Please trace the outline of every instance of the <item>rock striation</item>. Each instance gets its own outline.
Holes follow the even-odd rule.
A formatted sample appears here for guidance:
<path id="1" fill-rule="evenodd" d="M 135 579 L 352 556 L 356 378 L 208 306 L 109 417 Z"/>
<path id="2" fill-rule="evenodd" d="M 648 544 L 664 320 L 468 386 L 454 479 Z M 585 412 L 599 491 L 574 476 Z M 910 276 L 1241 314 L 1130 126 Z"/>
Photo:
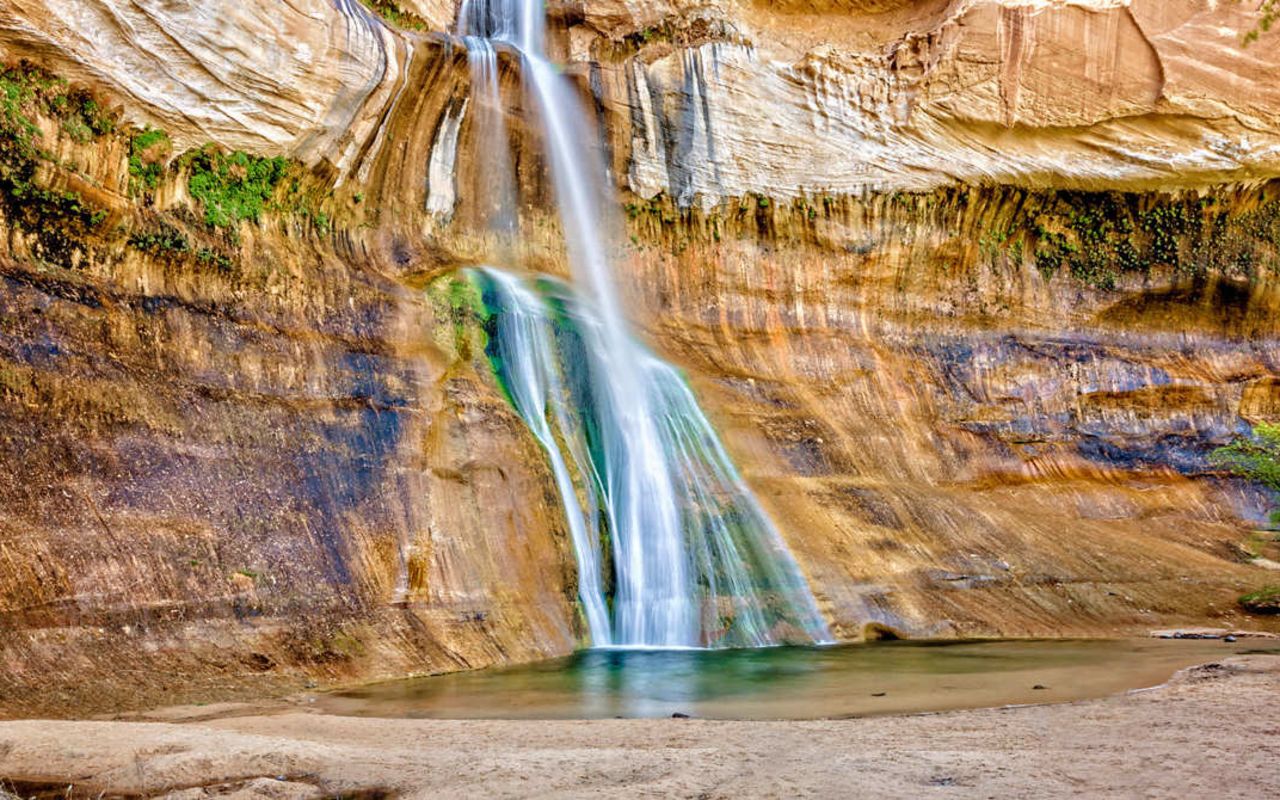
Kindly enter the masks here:
<path id="1" fill-rule="evenodd" d="M 1277 169 L 1277 93 L 1267 76 L 1276 66 L 1266 48 L 1240 46 L 1249 11 L 1236 4 L 1134 2 L 963 2 L 924 4 L 865 16 L 836 7 L 822 15 L 811 4 L 756 4 L 740 24 L 690 10 L 669 28 L 676 46 L 656 38 L 616 66 L 617 102 L 633 111 L 628 186 L 643 197 L 665 192 L 684 205 L 714 206 L 725 198 L 766 190 L 770 196 L 927 189 L 957 182 L 1088 188 L 1184 187 L 1269 176 Z M 815 41 L 814 30 L 826 30 L 832 15 L 840 35 Z"/>
<path id="2" fill-rule="evenodd" d="M 328 162 L 341 171 L 352 169 L 357 152 L 376 136 L 379 118 L 403 87 L 405 65 L 413 48 L 358 0 L 305 0 L 284 4 L 225 2 L 196 3 L 35 0 L 6 0 L 0 7 L 0 45 L 14 57 L 34 59 L 63 77 L 107 91 L 121 103 L 128 119 L 165 129 L 181 151 L 213 141 L 230 148 L 298 156 L 309 163 Z"/>

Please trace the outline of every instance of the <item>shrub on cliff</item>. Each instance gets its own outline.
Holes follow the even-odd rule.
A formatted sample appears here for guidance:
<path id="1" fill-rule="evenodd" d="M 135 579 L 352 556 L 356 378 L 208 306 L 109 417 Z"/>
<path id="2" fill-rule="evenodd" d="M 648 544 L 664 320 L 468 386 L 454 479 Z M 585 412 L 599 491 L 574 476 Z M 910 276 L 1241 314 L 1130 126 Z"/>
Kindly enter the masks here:
<path id="1" fill-rule="evenodd" d="M 160 183 L 171 146 L 168 135 L 162 130 L 147 128 L 130 139 L 129 170 L 129 193 L 134 196 L 155 191 Z"/>
<path id="2" fill-rule="evenodd" d="M 1259 18 L 1257 26 L 1246 34 L 1244 41 L 1246 45 L 1258 40 L 1262 33 L 1270 31 L 1277 21 L 1280 21 L 1280 0 L 1263 0 L 1258 10 Z"/>
<path id="3" fill-rule="evenodd" d="M 1213 464 L 1227 469 L 1237 475 L 1263 484 L 1273 491 L 1280 492 L 1280 424 L 1260 423 L 1253 428 L 1251 436 L 1238 438 L 1231 443 L 1214 451 L 1210 458 Z"/>
<path id="4" fill-rule="evenodd" d="M 185 156 L 184 160 L 189 167 L 188 189 L 192 197 L 200 202 L 204 210 L 205 223 L 214 228 L 232 228 L 242 220 L 258 221 L 280 182 L 288 171 L 291 162 L 281 157 L 267 158 L 254 156 L 238 151 L 227 155 L 210 146 Z"/>

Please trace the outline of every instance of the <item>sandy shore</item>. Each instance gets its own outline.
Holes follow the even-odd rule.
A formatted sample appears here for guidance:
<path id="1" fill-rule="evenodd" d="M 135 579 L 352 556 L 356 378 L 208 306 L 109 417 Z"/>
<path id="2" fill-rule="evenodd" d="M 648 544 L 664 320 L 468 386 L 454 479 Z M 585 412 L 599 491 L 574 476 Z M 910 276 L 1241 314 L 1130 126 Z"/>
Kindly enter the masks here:
<path id="1" fill-rule="evenodd" d="M 904 797 L 1280 797 L 1280 656 L 1244 656 L 1186 670 L 1160 688 L 1097 700 L 1053 705 L 818 722 L 717 722 L 689 720 L 565 722 L 499 722 L 359 719 L 294 712 L 183 723 L 29 721 L 0 723 L 0 775 L 22 794 L 43 785 L 75 782 L 77 793 L 138 795 L 310 797 L 352 793 L 426 797 Z"/>

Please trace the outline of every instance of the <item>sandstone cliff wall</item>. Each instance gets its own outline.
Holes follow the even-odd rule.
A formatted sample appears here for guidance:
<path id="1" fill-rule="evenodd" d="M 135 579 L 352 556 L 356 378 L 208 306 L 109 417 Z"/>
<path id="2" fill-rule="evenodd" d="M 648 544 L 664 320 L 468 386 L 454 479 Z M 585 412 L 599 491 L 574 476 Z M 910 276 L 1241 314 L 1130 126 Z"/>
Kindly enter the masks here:
<path id="1" fill-rule="evenodd" d="M 553 4 L 553 44 L 598 119 L 621 198 L 622 278 L 638 329 L 687 374 L 746 474 L 790 542 L 837 631 L 855 639 L 873 622 L 909 635 L 1090 635 L 1198 621 L 1244 625 L 1233 598 L 1269 576 L 1241 559 L 1240 544 L 1267 498 L 1209 472 L 1206 453 L 1278 407 L 1276 270 L 1280 259 L 1275 48 L 1239 46 L 1248 8 L 1215 2 L 594 2 Z M 0 50 L 9 64 L 28 59 L 88 90 L 117 126 L 29 97 L 13 107 L 38 130 L 32 148 L 3 150 L 7 199 L 0 211 L 0 465 L 0 708 L 12 713 L 107 709 L 546 657 L 580 643 L 571 553 L 545 463 L 488 373 L 482 332 L 452 272 L 485 260 L 564 273 L 546 170 L 513 59 L 501 58 L 522 207 L 520 248 L 499 247 L 479 226 L 487 210 L 463 50 L 442 33 L 455 12 L 450 2 L 399 3 L 416 27 L 396 28 L 358 3 L 118 3 L 113 0 L 0 0 Z M 210 224 L 190 151 L 206 145 L 292 159 L 256 221 Z M 149 125 L 166 131 L 169 145 L 143 149 L 136 135 Z"/>

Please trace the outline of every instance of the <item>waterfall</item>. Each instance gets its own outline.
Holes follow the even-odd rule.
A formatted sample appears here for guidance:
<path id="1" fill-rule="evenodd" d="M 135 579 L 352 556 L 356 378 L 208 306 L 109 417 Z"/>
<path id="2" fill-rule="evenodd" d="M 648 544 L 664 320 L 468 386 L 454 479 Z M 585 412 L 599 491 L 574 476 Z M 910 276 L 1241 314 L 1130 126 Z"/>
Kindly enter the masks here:
<path id="1" fill-rule="evenodd" d="M 785 640 L 826 641 L 830 635 L 793 557 L 739 476 L 679 373 L 644 349 L 632 336 L 613 284 L 605 233 L 614 229 L 603 159 L 575 91 L 543 53 L 543 10 L 541 0 L 465 0 L 459 14 L 459 32 L 515 49 L 521 59 L 526 87 L 539 114 L 576 291 L 546 278 L 530 284 L 491 270 L 476 273 L 495 318 L 496 363 L 520 414 L 549 454 L 578 552 L 579 589 L 594 644 L 649 647 L 758 646 Z M 613 584 L 611 621 L 592 619 L 603 606 L 599 527 L 608 532 Z"/>
<path id="2" fill-rule="evenodd" d="M 567 407 L 567 396 L 556 356 L 553 327 L 539 295 L 512 276 L 494 269 L 482 272 L 501 307 L 494 344 L 502 378 L 516 409 L 547 453 L 574 544 L 579 576 L 579 594 L 594 644 L 605 645 L 612 643 L 611 625 L 601 587 L 601 542 L 595 474 L 580 483 L 585 501 L 579 506 L 574 478 L 565 456 L 572 460 L 579 475 L 585 475 L 590 468 L 584 433 Z"/>
<path id="3" fill-rule="evenodd" d="M 497 52 L 489 40 L 480 36 L 466 35 L 464 41 L 467 50 L 471 79 L 471 91 L 473 107 L 473 127 L 477 131 L 476 142 L 477 153 L 484 156 L 476 159 L 479 168 L 478 195 L 487 199 L 486 206 L 482 211 L 487 226 L 496 232 L 509 234 L 515 231 L 515 194 L 505 110 L 501 98 Z"/>

